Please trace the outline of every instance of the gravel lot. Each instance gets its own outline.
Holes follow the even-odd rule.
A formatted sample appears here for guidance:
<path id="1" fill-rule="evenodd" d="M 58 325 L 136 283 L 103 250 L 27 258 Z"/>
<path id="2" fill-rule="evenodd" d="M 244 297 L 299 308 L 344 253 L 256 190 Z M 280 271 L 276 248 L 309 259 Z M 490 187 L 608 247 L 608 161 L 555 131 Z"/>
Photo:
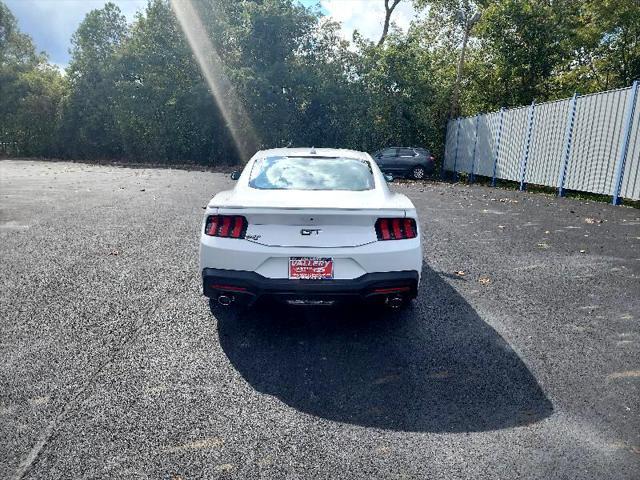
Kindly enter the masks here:
<path id="1" fill-rule="evenodd" d="M 422 218 L 426 264 L 419 297 L 412 308 L 395 317 L 360 309 L 311 309 L 266 305 L 242 314 L 213 309 L 201 295 L 197 258 L 197 237 L 204 205 L 213 194 L 232 185 L 227 176 L 215 173 L 27 161 L 0 161 L 0 478 L 315 478 L 532 478 L 637 479 L 640 468 L 640 210 L 631 208 L 474 186 L 428 183 L 397 184 L 394 188 L 411 196 Z"/>

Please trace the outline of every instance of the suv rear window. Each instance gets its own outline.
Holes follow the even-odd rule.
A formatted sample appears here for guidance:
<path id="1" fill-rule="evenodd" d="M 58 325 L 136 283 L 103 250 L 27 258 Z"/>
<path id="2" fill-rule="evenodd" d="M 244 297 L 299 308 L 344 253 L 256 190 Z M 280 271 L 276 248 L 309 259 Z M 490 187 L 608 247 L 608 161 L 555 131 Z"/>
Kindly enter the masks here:
<path id="1" fill-rule="evenodd" d="M 401 148 L 398 152 L 398 156 L 415 156 L 416 154 L 414 150 L 412 149 L 405 148 Z"/>
<path id="2" fill-rule="evenodd" d="M 299 157 L 277 156 L 258 159 L 253 165 L 249 181 L 249 186 L 258 189 L 287 190 L 344 190 L 357 191 L 370 190 L 374 188 L 374 179 L 369 161 L 350 158 L 336 157 Z"/>

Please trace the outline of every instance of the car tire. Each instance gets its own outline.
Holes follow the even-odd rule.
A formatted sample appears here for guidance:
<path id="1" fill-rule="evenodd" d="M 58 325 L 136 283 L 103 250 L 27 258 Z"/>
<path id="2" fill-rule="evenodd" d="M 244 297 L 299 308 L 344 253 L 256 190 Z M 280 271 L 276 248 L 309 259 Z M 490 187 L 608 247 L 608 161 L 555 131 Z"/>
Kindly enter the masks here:
<path id="1" fill-rule="evenodd" d="M 425 178 L 426 172 L 425 168 L 421 166 L 416 166 L 412 168 L 411 173 L 411 177 L 416 180 L 421 180 Z"/>

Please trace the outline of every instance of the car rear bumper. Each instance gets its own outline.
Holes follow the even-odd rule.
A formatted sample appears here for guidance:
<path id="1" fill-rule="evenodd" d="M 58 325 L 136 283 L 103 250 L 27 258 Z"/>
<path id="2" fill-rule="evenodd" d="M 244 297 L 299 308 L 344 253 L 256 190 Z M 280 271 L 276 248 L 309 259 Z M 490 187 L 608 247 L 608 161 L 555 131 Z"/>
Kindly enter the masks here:
<path id="1" fill-rule="evenodd" d="M 308 299 L 308 300 L 319 299 L 343 300 L 354 299 L 367 300 L 399 295 L 405 298 L 415 298 L 417 294 L 419 275 L 417 271 L 407 271 L 368 273 L 354 279 L 308 280 L 298 280 L 275 278 L 268 278 L 254 272 L 205 268 L 202 272 L 204 295 L 210 298 L 216 298 L 220 295 L 233 296 L 244 300 L 251 301 L 263 296 L 273 296 L 285 300 Z"/>

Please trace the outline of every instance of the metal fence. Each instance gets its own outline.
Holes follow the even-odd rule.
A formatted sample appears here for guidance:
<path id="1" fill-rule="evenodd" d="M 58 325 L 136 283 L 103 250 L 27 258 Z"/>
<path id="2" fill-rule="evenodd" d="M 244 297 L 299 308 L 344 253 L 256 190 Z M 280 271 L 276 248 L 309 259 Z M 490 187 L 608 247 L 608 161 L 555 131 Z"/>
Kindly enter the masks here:
<path id="1" fill-rule="evenodd" d="M 19 152 L 18 143 L 13 141 L 0 141 L 0 155 L 5 156 L 18 156 Z"/>
<path id="2" fill-rule="evenodd" d="M 614 204 L 619 204 L 621 198 L 640 200 L 640 88 L 637 80 L 631 87 L 582 96 L 576 94 L 570 99 L 548 102 L 452 120 L 448 124 L 443 170 L 469 174 L 471 182 L 478 175 L 492 178 L 492 184 L 501 179 L 519 182 L 522 190 L 529 183 L 557 188 L 559 196 L 570 190 L 612 195 Z"/>

